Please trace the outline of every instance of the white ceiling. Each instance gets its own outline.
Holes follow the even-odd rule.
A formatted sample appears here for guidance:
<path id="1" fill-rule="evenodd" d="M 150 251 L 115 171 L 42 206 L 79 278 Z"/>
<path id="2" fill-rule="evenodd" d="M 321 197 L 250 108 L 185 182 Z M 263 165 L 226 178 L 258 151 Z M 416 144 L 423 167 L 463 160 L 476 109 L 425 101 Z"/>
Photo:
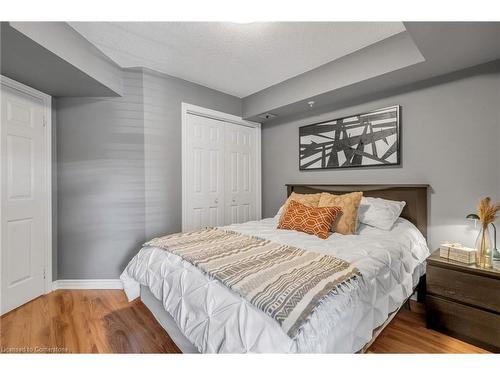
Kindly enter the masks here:
<path id="1" fill-rule="evenodd" d="M 118 64 L 123 67 L 145 67 L 212 88 L 239 97 L 244 97 L 324 64 L 396 34 L 406 30 L 401 22 L 319 22 L 315 23 L 297 22 L 251 23 L 245 24 L 214 22 L 117 22 L 110 23 L 96 22 L 70 22 L 72 27 Z"/>

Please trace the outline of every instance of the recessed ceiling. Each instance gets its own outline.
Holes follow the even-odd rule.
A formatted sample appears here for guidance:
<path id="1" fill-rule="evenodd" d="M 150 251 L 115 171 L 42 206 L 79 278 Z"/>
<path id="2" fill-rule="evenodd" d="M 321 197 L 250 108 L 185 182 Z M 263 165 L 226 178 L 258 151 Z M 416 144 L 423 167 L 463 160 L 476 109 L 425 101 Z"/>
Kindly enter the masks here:
<path id="1" fill-rule="evenodd" d="M 254 23 L 244 24 L 213 22 L 114 22 L 110 23 L 96 22 L 70 22 L 72 27 L 118 64 L 123 67 L 145 67 L 215 89 L 242 98 L 276 84 L 406 30 L 401 22 L 319 22 L 315 23 L 295 22 Z"/>

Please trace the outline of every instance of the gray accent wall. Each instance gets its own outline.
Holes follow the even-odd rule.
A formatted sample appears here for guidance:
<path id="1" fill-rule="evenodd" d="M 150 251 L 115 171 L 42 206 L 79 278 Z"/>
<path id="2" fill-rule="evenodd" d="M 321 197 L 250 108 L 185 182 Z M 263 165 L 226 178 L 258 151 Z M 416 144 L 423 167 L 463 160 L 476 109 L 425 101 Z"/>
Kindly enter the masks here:
<path id="1" fill-rule="evenodd" d="M 123 98 L 61 98 L 57 100 L 57 187 L 58 191 L 57 214 L 57 254 L 57 279 L 95 279 L 116 278 L 144 238 L 145 221 L 144 168 L 144 135 L 142 74 L 138 72 L 123 72 Z"/>
<path id="2" fill-rule="evenodd" d="M 181 103 L 186 102 L 241 116 L 241 99 L 176 78 L 140 69 L 124 70 L 123 77 L 124 92 L 122 98 L 57 98 L 57 270 L 56 279 L 84 279 L 117 278 L 145 240 L 156 235 L 172 233 L 181 230 Z"/>
<path id="3" fill-rule="evenodd" d="M 274 216 L 286 198 L 285 183 L 355 184 L 427 183 L 431 185 L 430 198 L 429 238 L 431 249 L 435 248 L 443 241 L 458 241 L 471 246 L 475 239 L 476 231 L 464 220 L 467 214 L 474 211 L 479 199 L 488 194 L 499 201 L 500 163 L 499 139 L 500 129 L 500 95 L 499 91 L 500 73 L 488 69 L 484 71 L 473 71 L 463 75 L 454 75 L 410 86 L 373 97 L 369 100 L 332 111 L 327 108 L 321 108 L 288 118 L 276 119 L 263 125 L 262 129 L 263 211 L 264 217 Z M 402 106 L 402 167 L 312 171 L 298 171 L 298 130 L 300 126 L 384 107 L 397 104 Z"/>

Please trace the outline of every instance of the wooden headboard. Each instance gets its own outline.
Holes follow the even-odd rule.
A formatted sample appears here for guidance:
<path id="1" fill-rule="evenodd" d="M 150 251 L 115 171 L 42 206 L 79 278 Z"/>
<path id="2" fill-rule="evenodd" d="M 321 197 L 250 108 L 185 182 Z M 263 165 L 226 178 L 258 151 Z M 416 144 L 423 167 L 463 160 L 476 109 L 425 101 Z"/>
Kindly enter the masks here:
<path id="1" fill-rule="evenodd" d="M 351 192 L 362 191 L 364 196 L 375 197 L 392 200 L 405 201 L 406 203 L 401 216 L 414 224 L 427 239 L 427 212 L 428 202 L 427 198 L 429 185 L 424 184 L 414 185 L 321 185 L 299 184 L 287 184 L 287 197 L 293 192 L 303 194 L 326 192 L 334 194 L 343 194 Z"/>

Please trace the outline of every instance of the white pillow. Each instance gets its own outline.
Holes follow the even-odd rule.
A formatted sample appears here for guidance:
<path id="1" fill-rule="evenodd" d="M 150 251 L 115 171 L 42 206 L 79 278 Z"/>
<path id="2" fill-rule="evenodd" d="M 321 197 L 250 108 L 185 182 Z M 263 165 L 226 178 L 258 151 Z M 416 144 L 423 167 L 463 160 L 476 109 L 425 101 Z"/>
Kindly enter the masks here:
<path id="1" fill-rule="evenodd" d="M 358 210 L 358 221 L 365 224 L 378 228 L 386 230 L 390 230 L 400 215 L 406 203 L 403 201 L 395 201 L 369 197 L 363 197 Z"/>
<path id="2" fill-rule="evenodd" d="M 278 211 L 275 217 L 275 218 L 279 219 L 281 216 L 284 210 L 284 206 L 286 205 L 282 205 Z"/>

